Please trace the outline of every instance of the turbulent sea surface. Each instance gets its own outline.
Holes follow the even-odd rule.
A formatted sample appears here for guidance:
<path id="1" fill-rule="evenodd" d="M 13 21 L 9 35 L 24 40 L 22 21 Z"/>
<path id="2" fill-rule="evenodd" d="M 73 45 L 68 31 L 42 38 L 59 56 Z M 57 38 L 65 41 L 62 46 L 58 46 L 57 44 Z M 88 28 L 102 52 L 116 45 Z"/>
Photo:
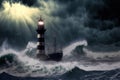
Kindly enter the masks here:
<path id="1" fill-rule="evenodd" d="M 0 57 L 0 80 L 119 80 L 119 67 L 120 63 L 119 60 L 114 62 L 112 58 L 112 60 L 108 58 L 102 56 L 101 59 L 101 60 L 98 58 L 90 58 L 88 54 L 87 48 L 84 47 L 88 44 L 87 43 L 85 40 L 81 40 L 76 42 L 75 42 L 70 45 L 63 48 L 63 53 L 64 53 L 62 61 L 58 62 L 52 61 L 40 61 L 37 59 L 36 58 L 36 43 L 32 42 L 29 42 L 25 50 L 20 51 L 14 50 L 10 48 L 9 47 L 5 41 L 3 44 L 3 45 L 0 50 L 1 50 Z M 96 54 L 100 54 L 98 53 L 92 53 L 90 56 Z M 77 51 L 77 47 L 78 48 L 80 53 L 75 52 Z M 82 53 L 81 55 L 79 54 Z"/>
<path id="2" fill-rule="evenodd" d="M 85 71 L 80 69 L 76 67 L 70 71 L 67 72 L 62 75 L 55 77 L 17 77 L 10 75 L 6 73 L 4 73 L 0 74 L 0 80 L 119 80 L 120 76 L 120 72 L 119 74 L 120 69 L 118 69 L 107 71 Z"/>

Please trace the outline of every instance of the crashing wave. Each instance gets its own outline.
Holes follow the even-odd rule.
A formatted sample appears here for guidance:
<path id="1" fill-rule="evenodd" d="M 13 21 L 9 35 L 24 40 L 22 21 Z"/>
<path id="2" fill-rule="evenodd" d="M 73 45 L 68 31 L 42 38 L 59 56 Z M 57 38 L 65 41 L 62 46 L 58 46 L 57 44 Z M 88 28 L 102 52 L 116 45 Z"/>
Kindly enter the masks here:
<path id="1" fill-rule="evenodd" d="M 109 70 L 119 68 L 120 62 L 112 63 L 111 64 L 107 63 L 95 62 L 94 63 L 89 61 L 90 60 L 86 60 L 87 58 L 83 57 L 86 59 L 81 59 L 80 57 L 76 58 L 76 56 L 73 56 L 72 51 L 76 49 L 76 47 L 84 45 L 88 44 L 87 43 L 86 41 L 82 41 L 80 40 L 64 48 L 63 51 L 64 57 L 63 55 L 63 60 L 59 62 L 51 61 L 39 61 L 39 60 L 35 58 L 36 52 L 36 43 L 32 42 L 29 42 L 26 48 L 27 49 L 21 50 L 23 51 L 18 51 L 10 48 L 6 48 L 5 44 L 4 43 L 4 47 L 1 47 L 0 60 L 0 62 L 3 57 L 3 63 L 6 63 L 4 64 L 9 66 L 8 67 L 0 66 L 0 73 L 5 72 L 6 72 L 12 75 L 17 76 L 24 76 L 22 77 L 29 76 L 33 77 L 44 76 L 52 76 L 61 75 L 69 71 L 75 67 L 77 67 L 81 69 L 89 71 L 94 70 Z M 77 55 L 79 55 L 78 53 Z M 9 60 L 10 58 L 10 62 Z"/>

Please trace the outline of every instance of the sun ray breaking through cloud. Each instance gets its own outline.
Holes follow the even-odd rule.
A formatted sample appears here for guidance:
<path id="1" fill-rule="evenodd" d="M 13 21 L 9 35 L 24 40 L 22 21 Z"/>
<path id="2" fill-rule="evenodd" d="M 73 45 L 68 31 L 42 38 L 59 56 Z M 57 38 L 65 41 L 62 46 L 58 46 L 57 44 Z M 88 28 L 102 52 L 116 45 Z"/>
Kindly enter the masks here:
<path id="1" fill-rule="evenodd" d="M 35 18 L 38 16 L 39 12 L 40 12 L 38 8 L 30 7 L 24 5 L 19 2 L 15 3 L 11 3 L 6 1 L 2 3 L 3 7 L 1 8 L 0 17 L 1 30 L 0 31 L 5 33 L 1 34 L 2 36 L 3 34 L 5 38 L 9 38 L 10 36 L 14 39 L 15 36 L 18 41 L 20 40 L 18 39 L 22 40 L 20 38 L 24 39 L 23 40 L 23 45 L 25 41 L 25 43 L 29 42 L 27 41 L 33 38 L 33 30 L 35 30 L 36 26 L 35 27 L 37 19 Z M 10 42 L 15 44 L 18 43 L 15 40 L 13 41 Z M 23 35 L 24 33 L 24 37 Z M 9 34 L 6 34 L 7 33 Z"/>

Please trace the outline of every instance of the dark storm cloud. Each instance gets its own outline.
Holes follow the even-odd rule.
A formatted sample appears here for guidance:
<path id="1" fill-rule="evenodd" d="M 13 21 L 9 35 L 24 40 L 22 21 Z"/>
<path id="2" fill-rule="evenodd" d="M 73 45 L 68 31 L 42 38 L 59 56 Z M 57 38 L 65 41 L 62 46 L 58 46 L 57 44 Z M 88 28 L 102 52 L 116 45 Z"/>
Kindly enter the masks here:
<path id="1" fill-rule="evenodd" d="M 0 5 L 1 7 L 4 0 L 0 0 Z"/>
<path id="2" fill-rule="evenodd" d="M 89 27 L 97 28 L 101 30 L 105 30 L 114 28 L 115 27 L 119 27 L 119 15 L 120 17 L 119 11 L 118 11 L 120 7 L 119 4 L 120 2 L 119 1 L 111 0 L 104 0 L 104 4 L 100 10 L 98 7 L 94 7 L 98 10 L 92 10 L 88 8 L 90 10 L 88 10 L 90 14 L 88 15 L 90 16 L 90 20 L 88 21 L 88 25 L 91 25 Z M 100 26 L 99 27 L 94 24 L 98 24 L 102 25 Z M 95 13 L 93 14 L 90 13 Z"/>
<path id="3" fill-rule="evenodd" d="M 79 0 L 57 0 L 59 3 L 59 5 L 65 5 L 65 8 L 59 12 L 57 13 L 53 13 L 53 15 L 58 16 L 61 18 L 65 19 L 61 21 L 66 22 L 62 24 L 69 24 L 69 26 L 74 25 L 73 29 L 74 28 L 75 28 L 74 30 L 72 29 L 74 33 L 71 32 L 71 36 L 72 35 L 75 33 L 77 34 L 73 35 L 77 37 L 75 39 L 79 37 L 83 37 L 87 38 L 88 42 L 89 45 L 94 44 L 104 44 L 108 45 L 113 44 L 119 44 L 120 38 L 119 33 L 120 35 L 120 29 L 118 24 L 119 20 L 119 15 L 120 15 L 118 11 L 119 5 L 119 1 L 111 0 Z M 67 21 L 67 20 L 68 19 L 72 22 Z M 71 24 L 69 23 L 73 23 L 72 24 L 72 25 Z M 69 34 L 70 33 L 66 34 L 69 35 Z M 85 15 L 86 13 L 86 17 Z M 71 16 L 71 20 L 70 18 Z M 83 24 L 84 22 L 84 26 Z M 66 25 L 65 27 L 67 27 Z"/>
<path id="4" fill-rule="evenodd" d="M 91 44 L 91 40 L 94 44 L 94 41 L 96 44 L 96 42 L 100 44 L 118 44 L 119 46 L 120 39 L 120 35 L 119 37 L 120 31 L 120 25 L 118 24 L 119 20 L 119 17 L 120 15 L 118 11 L 120 6 L 119 5 L 119 1 L 111 0 L 104 0 L 104 6 L 103 4 L 101 8 L 97 7 L 94 6 L 95 9 L 96 7 L 96 10 L 92 10 L 88 8 L 89 10 L 88 9 L 89 13 L 89 17 L 90 15 L 89 19 L 85 25 L 90 28 L 93 28 L 94 29 L 93 32 L 91 31 L 92 34 L 91 35 L 89 39 L 88 37 L 88 42 L 89 40 Z"/>
<path id="5" fill-rule="evenodd" d="M 112 20 L 117 19 L 117 20 L 120 19 L 120 11 L 119 13 L 120 5 L 120 1 L 116 0 L 104 0 L 105 5 L 104 8 L 105 9 L 100 10 L 98 14 L 99 14 L 98 18 L 100 18 L 101 15 L 101 19 L 108 19 Z"/>
<path id="6" fill-rule="evenodd" d="M 119 37 L 120 31 L 119 31 L 120 29 L 118 24 L 118 18 L 120 17 L 115 17 L 116 14 L 115 14 L 109 13 L 109 11 L 112 8 L 110 4 L 110 0 L 109 2 L 106 0 L 83 0 L 13 0 L 16 2 L 21 1 L 22 4 L 30 6 L 30 8 L 34 7 L 38 9 L 39 9 L 40 13 L 44 17 L 47 31 L 46 32 L 46 42 L 52 43 L 51 42 L 53 41 L 53 37 L 56 36 L 60 36 L 57 38 L 58 44 L 65 46 L 64 45 L 68 44 L 73 41 L 76 40 L 83 38 L 87 39 L 89 45 L 104 44 L 109 45 L 114 44 L 118 46 L 119 46 L 120 36 Z M 6 35 L 7 27 L 5 32 L 2 28 L 0 32 L 1 34 L 1 44 L 5 37 L 9 38 L 9 40 L 17 43 L 18 40 L 21 44 L 22 39 L 24 39 L 26 43 L 36 37 L 35 29 L 31 28 L 32 32 L 34 37 L 30 38 L 25 35 L 29 33 L 26 32 L 24 37 L 18 36 L 20 37 L 13 36 L 14 32 L 13 34 L 12 31 L 16 31 L 8 28 L 9 33 L 7 37 Z M 32 23 L 27 23 L 27 27 L 28 25 L 30 28 L 31 24 Z M 36 27 L 38 26 L 34 24 L 31 25 Z M 105 14 L 103 14 L 105 10 L 106 11 L 107 11 Z M 33 18 L 29 18 L 33 21 Z M 108 16 L 107 13 L 108 12 L 109 14 Z M 2 23 L 4 20 L 0 22 Z M 110 11 L 111 13 L 112 11 L 112 10 Z M 39 15 L 38 13 L 37 17 Z M 112 19 L 111 17 L 113 15 Z M 115 2 L 114 5 L 116 4 Z M 27 22 L 27 20 L 25 21 Z M 25 26 L 24 24 L 23 26 Z M 19 32 L 15 32 L 17 33 Z M 14 22 L 13 23 L 14 25 Z M 14 40 L 15 39 L 17 40 Z"/>
<path id="7" fill-rule="evenodd" d="M 23 4 L 30 6 L 34 5 L 37 1 L 38 0 L 1 0 L 0 3 L 1 5 L 3 1 L 7 1 L 14 2 L 14 3 L 17 2 L 21 2 Z"/>
<path id="8" fill-rule="evenodd" d="M 34 5 L 37 1 L 38 0 L 21 0 L 22 3 L 26 5 L 30 6 Z"/>

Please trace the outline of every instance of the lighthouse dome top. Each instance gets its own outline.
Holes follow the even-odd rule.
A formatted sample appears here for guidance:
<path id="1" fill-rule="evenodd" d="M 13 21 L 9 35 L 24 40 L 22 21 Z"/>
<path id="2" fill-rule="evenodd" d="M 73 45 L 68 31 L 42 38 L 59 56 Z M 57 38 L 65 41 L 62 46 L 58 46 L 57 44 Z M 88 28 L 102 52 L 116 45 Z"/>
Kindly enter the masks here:
<path id="1" fill-rule="evenodd" d="M 38 22 L 38 25 L 44 25 L 44 21 L 40 18 Z"/>

